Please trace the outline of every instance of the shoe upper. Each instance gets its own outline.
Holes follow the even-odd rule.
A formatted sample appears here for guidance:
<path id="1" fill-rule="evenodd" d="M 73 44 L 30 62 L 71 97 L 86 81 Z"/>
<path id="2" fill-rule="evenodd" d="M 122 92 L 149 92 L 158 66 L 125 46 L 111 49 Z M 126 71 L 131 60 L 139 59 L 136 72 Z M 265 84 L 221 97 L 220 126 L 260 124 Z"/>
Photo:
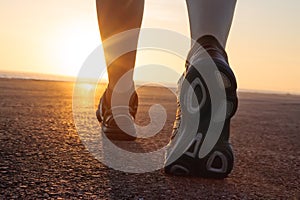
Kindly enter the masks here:
<path id="1" fill-rule="evenodd" d="M 228 58 L 227 54 L 222 46 L 215 37 L 208 35 L 207 35 L 198 39 L 189 52 L 186 62 L 186 69 L 187 71 L 193 60 L 198 58 L 202 55 L 198 55 L 205 51 L 206 52 L 207 52 L 210 57 L 215 61 L 217 60 L 223 62 L 223 63 L 228 65 Z"/>

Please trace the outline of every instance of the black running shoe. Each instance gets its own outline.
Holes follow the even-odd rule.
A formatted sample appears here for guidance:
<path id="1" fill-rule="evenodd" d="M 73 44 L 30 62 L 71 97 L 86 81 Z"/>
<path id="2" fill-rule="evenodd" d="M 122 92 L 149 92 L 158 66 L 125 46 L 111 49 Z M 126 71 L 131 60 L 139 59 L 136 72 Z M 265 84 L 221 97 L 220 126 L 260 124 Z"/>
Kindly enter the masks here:
<path id="1" fill-rule="evenodd" d="M 209 178 L 225 178 L 232 171 L 234 160 L 232 148 L 229 142 L 230 120 L 236 112 L 238 103 L 236 91 L 237 85 L 235 77 L 228 63 L 227 54 L 214 36 L 205 36 L 200 38 L 190 51 L 187 59 L 185 72 L 179 81 L 178 86 L 178 108 L 172 136 L 166 157 L 165 172 L 174 175 L 184 175 L 199 176 Z M 220 119 L 216 119 L 217 115 L 212 112 L 212 92 L 217 92 L 224 91 L 225 86 L 225 93 L 224 100 L 217 100 L 217 110 L 223 108 L 224 117 Z M 210 150 L 203 156 L 201 150 L 205 149 L 215 133 L 208 130 L 215 130 L 208 127 L 215 127 L 220 124 L 225 126 L 220 126 L 221 134 L 217 138 Z M 199 69 L 207 68 L 215 70 L 209 78 L 204 76 Z M 213 82 L 217 86 L 215 91 L 209 91 L 207 81 Z M 192 108 L 196 108 L 197 112 L 193 114 Z M 192 88 L 194 96 L 189 93 Z M 184 86 L 184 80 L 189 86 Z M 216 69 L 212 68 L 212 64 L 216 66 Z M 190 103 L 190 108 L 186 105 Z M 196 121 L 199 115 L 198 121 Z"/>
<path id="2" fill-rule="evenodd" d="M 138 102 L 138 97 L 136 92 L 133 93 L 129 101 L 129 105 L 119 105 L 111 107 L 111 102 L 107 102 L 106 96 L 107 90 L 106 90 L 100 100 L 96 114 L 98 120 L 101 124 L 102 130 L 110 140 L 119 140 L 128 141 L 135 140 L 136 131 L 134 123 L 136 112 L 137 114 Z"/>

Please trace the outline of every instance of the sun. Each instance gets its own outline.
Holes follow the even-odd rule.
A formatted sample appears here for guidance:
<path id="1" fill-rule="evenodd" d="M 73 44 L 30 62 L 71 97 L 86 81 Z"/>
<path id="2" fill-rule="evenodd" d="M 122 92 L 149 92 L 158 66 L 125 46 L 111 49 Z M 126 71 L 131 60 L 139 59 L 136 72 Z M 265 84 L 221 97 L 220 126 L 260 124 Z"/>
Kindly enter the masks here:
<path id="1" fill-rule="evenodd" d="M 89 55 L 100 43 L 100 36 L 97 24 L 96 25 L 90 22 L 79 20 L 75 24 L 71 24 L 62 28 L 62 33 L 59 38 L 59 42 L 56 46 L 57 51 L 56 52 L 57 60 L 59 68 L 59 73 L 63 75 L 70 76 L 76 76 L 80 69 L 80 68 Z"/>

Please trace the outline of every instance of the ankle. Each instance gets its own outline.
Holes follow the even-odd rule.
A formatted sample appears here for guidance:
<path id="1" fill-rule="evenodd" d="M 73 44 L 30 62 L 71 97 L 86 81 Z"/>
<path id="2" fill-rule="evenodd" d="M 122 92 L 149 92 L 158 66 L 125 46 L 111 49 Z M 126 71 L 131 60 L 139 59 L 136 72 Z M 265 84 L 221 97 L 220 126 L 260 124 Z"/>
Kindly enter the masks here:
<path id="1" fill-rule="evenodd" d="M 220 55 L 228 64 L 228 57 L 226 52 L 224 48 L 221 44 L 219 40 L 215 37 L 212 35 L 205 35 L 201 37 L 197 40 L 197 43 L 203 47 L 212 58 L 216 57 L 219 58 L 220 58 Z"/>
<path id="2" fill-rule="evenodd" d="M 111 87 L 111 85 L 108 85 L 106 90 L 105 97 L 107 103 L 109 103 L 109 105 L 118 106 L 128 106 L 131 98 L 135 92 L 135 88 L 134 83 L 133 83 L 126 86 L 118 87 Z"/>

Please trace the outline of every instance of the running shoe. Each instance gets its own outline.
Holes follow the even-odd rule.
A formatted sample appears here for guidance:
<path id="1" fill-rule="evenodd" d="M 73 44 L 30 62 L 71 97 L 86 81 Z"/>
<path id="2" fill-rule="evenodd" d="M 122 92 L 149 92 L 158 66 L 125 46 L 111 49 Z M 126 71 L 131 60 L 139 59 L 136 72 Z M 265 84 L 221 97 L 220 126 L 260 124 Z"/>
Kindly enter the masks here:
<path id="1" fill-rule="evenodd" d="M 135 117 L 137 112 L 138 104 L 138 97 L 136 92 L 134 91 L 129 101 L 129 105 L 125 104 L 120 104 L 111 106 L 111 102 L 107 100 L 106 96 L 108 92 L 107 88 L 100 100 L 96 114 L 98 120 L 101 124 L 102 130 L 105 135 L 111 140 L 121 140 L 128 141 L 135 140 L 136 131 L 134 123 Z"/>
<path id="2" fill-rule="evenodd" d="M 238 104 L 237 93 L 237 83 L 233 72 L 230 68 L 226 52 L 215 37 L 207 35 L 198 39 L 188 54 L 185 72 L 178 82 L 178 107 L 172 135 L 167 151 L 165 165 L 165 173 L 173 175 L 187 175 L 221 179 L 227 177 L 233 169 L 234 158 L 232 148 L 229 142 L 230 126 L 230 120 L 234 115 L 237 109 Z"/>

